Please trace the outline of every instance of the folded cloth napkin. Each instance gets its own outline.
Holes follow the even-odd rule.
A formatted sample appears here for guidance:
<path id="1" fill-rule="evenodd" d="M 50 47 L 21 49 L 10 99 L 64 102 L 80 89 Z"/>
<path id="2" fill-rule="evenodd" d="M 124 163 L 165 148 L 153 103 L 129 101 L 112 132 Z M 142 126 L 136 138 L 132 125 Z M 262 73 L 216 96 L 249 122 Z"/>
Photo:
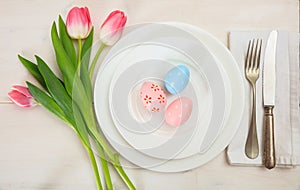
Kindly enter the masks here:
<path id="1" fill-rule="evenodd" d="M 299 95 L 300 97 L 299 86 L 299 33 L 292 32 L 278 31 L 276 62 L 276 94 L 274 111 L 275 139 L 275 150 L 277 166 L 293 166 L 300 165 L 300 128 Z M 263 146 L 263 115 L 262 90 L 262 76 L 264 53 L 267 41 L 270 31 L 258 32 L 247 32 L 231 31 L 229 37 L 230 49 L 237 62 L 240 69 L 244 76 L 244 73 L 244 61 L 247 49 L 248 41 L 254 38 L 260 38 L 263 40 L 261 62 L 260 76 L 256 84 L 257 94 L 257 98 L 256 102 L 257 108 L 257 130 L 259 142 L 259 156 L 255 159 L 250 159 L 244 154 L 245 145 L 249 127 L 251 106 L 250 108 L 251 97 L 250 86 L 245 77 L 244 77 L 245 91 L 245 99 L 246 105 L 239 129 L 234 138 L 227 149 L 227 153 L 230 164 L 235 165 L 262 166 Z"/>

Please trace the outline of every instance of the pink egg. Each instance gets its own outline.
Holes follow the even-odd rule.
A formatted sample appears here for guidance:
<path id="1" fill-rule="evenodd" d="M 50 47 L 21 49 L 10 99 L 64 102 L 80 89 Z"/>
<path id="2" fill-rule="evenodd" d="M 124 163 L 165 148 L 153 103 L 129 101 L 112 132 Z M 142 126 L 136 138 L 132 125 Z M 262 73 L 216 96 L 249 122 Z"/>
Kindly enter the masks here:
<path id="1" fill-rule="evenodd" d="M 181 125 L 188 120 L 191 114 L 193 106 L 192 100 L 186 97 L 181 97 L 183 98 L 178 98 L 171 103 L 166 110 L 165 115 L 165 120 L 168 125 L 173 126 L 179 126 Z"/>
<path id="2" fill-rule="evenodd" d="M 148 81 L 144 82 L 140 90 L 140 94 L 141 100 L 145 108 L 152 112 L 159 112 L 165 109 L 166 103 L 166 96 L 162 89 L 157 83 L 151 81 Z"/>

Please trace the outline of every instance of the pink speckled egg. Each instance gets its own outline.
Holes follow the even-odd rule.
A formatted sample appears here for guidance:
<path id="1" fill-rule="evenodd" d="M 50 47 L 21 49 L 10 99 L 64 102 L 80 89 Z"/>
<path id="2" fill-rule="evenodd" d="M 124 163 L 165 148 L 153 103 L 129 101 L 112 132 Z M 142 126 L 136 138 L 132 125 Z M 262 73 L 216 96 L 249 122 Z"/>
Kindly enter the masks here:
<path id="1" fill-rule="evenodd" d="M 183 98 L 178 98 L 171 103 L 166 110 L 165 115 L 165 120 L 168 125 L 172 126 L 176 126 L 176 127 L 181 125 L 188 120 L 191 114 L 193 106 L 192 100 L 186 97 L 181 97 Z"/>
<path id="2" fill-rule="evenodd" d="M 166 96 L 162 89 L 157 83 L 151 81 L 147 81 L 145 82 L 144 82 L 140 90 L 140 94 L 141 100 L 143 104 L 146 109 L 152 112 L 159 112 L 165 109 L 166 103 Z"/>

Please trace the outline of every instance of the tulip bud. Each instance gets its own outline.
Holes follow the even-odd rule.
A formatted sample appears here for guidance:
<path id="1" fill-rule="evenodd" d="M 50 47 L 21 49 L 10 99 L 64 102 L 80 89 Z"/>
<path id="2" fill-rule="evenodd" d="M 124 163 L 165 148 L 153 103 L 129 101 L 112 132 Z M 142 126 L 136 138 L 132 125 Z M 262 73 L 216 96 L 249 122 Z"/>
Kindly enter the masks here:
<path id="1" fill-rule="evenodd" d="M 112 12 L 111 12 L 104 22 L 100 28 L 100 38 L 102 42 L 106 45 L 112 45 L 116 43 L 119 39 L 121 36 L 123 29 L 124 25 L 126 24 L 127 18 L 124 13 L 124 12 L 117 10 Z"/>
<path id="2" fill-rule="evenodd" d="M 17 85 L 13 85 L 11 89 L 13 89 L 8 93 L 8 97 L 17 105 L 21 107 L 22 107 L 26 108 L 35 106 L 37 104 L 33 97 L 29 91 L 30 90 L 26 87 Z"/>
<path id="3" fill-rule="evenodd" d="M 86 39 L 89 34 L 91 30 L 92 26 L 90 15 L 89 11 L 87 7 L 81 8 L 77 7 L 73 7 L 69 12 L 67 16 L 66 26 L 69 36 L 73 39 Z"/>

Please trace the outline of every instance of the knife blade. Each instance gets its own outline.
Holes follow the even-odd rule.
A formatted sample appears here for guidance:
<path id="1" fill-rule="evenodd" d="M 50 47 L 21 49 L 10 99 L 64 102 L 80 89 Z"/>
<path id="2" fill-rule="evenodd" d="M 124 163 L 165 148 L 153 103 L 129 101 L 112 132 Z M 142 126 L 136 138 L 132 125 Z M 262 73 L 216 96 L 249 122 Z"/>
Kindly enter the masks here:
<path id="1" fill-rule="evenodd" d="M 275 101 L 276 79 L 276 66 L 275 68 L 276 58 L 277 33 L 274 29 L 270 34 L 267 42 L 264 59 L 263 80 L 263 93 L 264 115 L 264 155 L 263 162 L 266 168 L 271 169 L 275 167 L 276 163 L 275 152 L 274 129 L 274 121 L 273 110 L 275 106 Z"/>

